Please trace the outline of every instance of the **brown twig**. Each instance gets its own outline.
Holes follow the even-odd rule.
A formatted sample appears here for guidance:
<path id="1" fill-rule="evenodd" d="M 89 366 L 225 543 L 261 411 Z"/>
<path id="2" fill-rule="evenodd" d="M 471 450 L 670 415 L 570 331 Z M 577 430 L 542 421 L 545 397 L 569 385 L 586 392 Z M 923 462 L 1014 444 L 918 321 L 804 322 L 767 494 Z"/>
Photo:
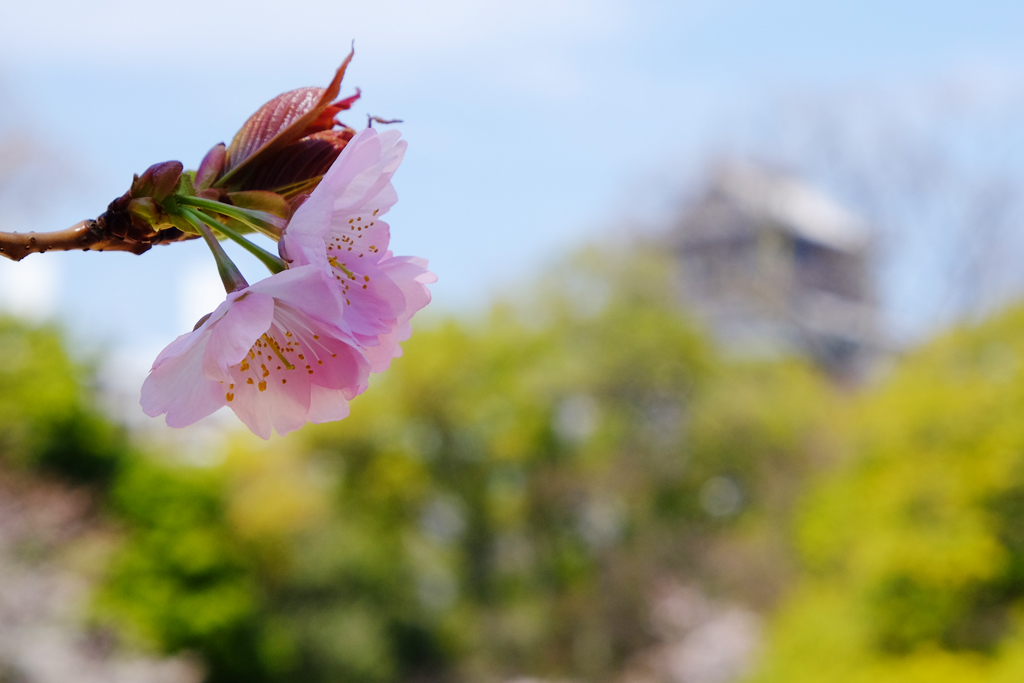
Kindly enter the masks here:
<path id="1" fill-rule="evenodd" d="M 39 233 L 0 232 L 0 254 L 14 261 L 18 261 L 30 254 L 51 251 L 115 251 L 128 252 L 138 255 L 147 251 L 155 244 L 163 244 L 196 238 L 198 235 L 184 233 L 174 227 L 157 232 L 133 226 L 126 212 L 119 210 L 118 203 L 123 200 L 115 200 L 107 211 L 96 220 L 84 220 L 64 230 Z"/>
<path id="2" fill-rule="evenodd" d="M 12 260 L 17 261 L 32 253 L 42 253 L 53 250 L 60 251 L 78 250 L 113 251 L 127 251 L 138 255 L 150 249 L 150 244 L 124 242 L 108 234 L 97 221 L 92 219 L 82 221 L 67 229 L 58 231 L 38 233 L 0 232 L 0 254 Z"/>

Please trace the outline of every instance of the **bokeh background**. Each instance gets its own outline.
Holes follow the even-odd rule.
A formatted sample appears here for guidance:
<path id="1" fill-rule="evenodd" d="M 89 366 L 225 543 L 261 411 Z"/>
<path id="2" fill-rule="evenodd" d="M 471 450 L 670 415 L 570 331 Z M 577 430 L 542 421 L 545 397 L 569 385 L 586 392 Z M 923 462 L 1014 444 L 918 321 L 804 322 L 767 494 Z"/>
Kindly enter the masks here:
<path id="1" fill-rule="evenodd" d="M 359 128 L 366 114 L 399 119 L 410 150 L 394 181 L 401 200 L 391 214 L 393 250 L 428 257 L 439 279 L 403 356 L 359 398 L 347 420 L 260 442 L 223 411 L 183 431 L 141 415 L 137 392 L 155 354 L 223 297 L 211 258 L 197 241 L 156 248 L 145 254 L 51 253 L 0 266 L 0 682 L 581 681 L 628 683 L 1019 681 L 1024 675 L 1024 159 L 1024 6 L 1009 2 L 624 2 L 619 0 L 421 3 L 66 2 L 7 6 L 0 29 L 0 230 L 53 230 L 99 214 L 149 164 L 175 158 L 191 168 L 269 98 L 298 86 L 325 84 L 354 39 L 356 54 L 342 90 L 364 92 L 345 122 Z"/>

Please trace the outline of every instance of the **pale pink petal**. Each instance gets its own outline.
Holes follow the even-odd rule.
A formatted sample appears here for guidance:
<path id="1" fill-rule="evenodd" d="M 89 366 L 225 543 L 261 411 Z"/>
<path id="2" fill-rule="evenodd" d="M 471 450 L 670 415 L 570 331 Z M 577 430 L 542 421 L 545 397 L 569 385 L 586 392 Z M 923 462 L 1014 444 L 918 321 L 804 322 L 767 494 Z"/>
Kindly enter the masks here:
<path id="1" fill-rule="evenodd" d="M 388 223 L 369 213 L 360 212 L 355 214 L 347 214 L 337 215 L 321 238 L 327 245 L 327 256 L 333 256 L 349 268 L 358 269 L 363 262 L 378 263 L 387 250 L 390 238 L 390 229 Z"/>
<path id="2" fill-rule="evenodd" d="M 347 236 L 343 230 L 350 222 L 361 223 L 362 229 L 389 210 L 398 199 L 390 180 L 401 163 L 406 147 L 398 131 L 388 131 L 381 134 L 370 128 L 362 130 L 349 142 L 306 202 L 297 209 L 286 230 L 280 246 L 282 256 L 291 262 L 300 265 L 317 262 L 321 255 L 321 247 L 305 238 L 312 234 L 321 237 L 330 245 L 329 233 L 339 240 Z M 386 231 L 362 242 L 363 246 L 374 244 L 381 254 L 388 246 L 388 236 Z M 368 258 L 349 243 L 341 247 L 342 251 L 353 252 L 353 258 Z"/>
<path id="3" fill-rule="evenodd" d="M 351 398 L 365 389 L 367 378 L 370 371 L 370 365 L 362 349 L 332 338 L 322 338 L 325 350 L 329 352 L 330 359 L 322 359 L 325 365 L 318 367 L 312 381 L 317 385 L 332 389 L 344 389 L 349 391 L 348 397 Z"/>
<path id="4" fill-rule="evenodd" d="M 365 384 L 369 371 L 369 365 L 360 348 L 348 339 L 340 338 L 333 327 L 281 303 L 278 307 L 275 324 L 286 334 L 290 332 L 292 336 L 286 344 L 296 350 L 285 349 L 284 353 L 294 365 L 294 370 L 283 370 L 278 366 L 271 366 L 268 381 L 277 371 L 284 377 L 296 372 L 308 375 L 313 384 L 333 389 L 353 389 Z M 281 334 L 275 332 L 275 337 L 280 338 Z"/>
<path id="5" fill-rule="evenodd" d="M 405 310 L 398 317 L 399 322 L 409 321 L 413 314 L 429 304 L 431 297 L 430 290 L 424 285 L 436 282 L 436 276 L 427 269 L 428 262 L 424 259 L 410 256 L 394 257 L 387 255 L 378 266 L 382 273 L 386 274 L 402 291 L 405 299 Z"/>
<path id="6" fill-rule="evenodd" d="M 185 352 L 198 342 L 204 333 L 208 330 L 226 313 L 230 306 L 230 301 L 225 301 L 198 327 L 194 331 L 181 335 L 164 348 L 154 361 L 154 368 L 168 358 L 179 355 Z"/>
<path id="7" fill-rule="evenodd" d="M 193 333 L 196 338 L 188 350 L 175 356 L 166 358 L 153 368 L 142 387 L 140 404 L 147 415 L 154 417 L 166 413 L 166 422 L 171 427 L 185 427 L 209 415 L 226 403 L 219 383 L 205 378 L 202 373 L 203 351 L 210 332 L 205 331 L 201 334 Z"/>
<path id="8" fill-rule="evenodd" d="M 250 385 L 245 385 L 246 375 L 234 367 L 232 373 L 235 385 L 233 400 L 227 404 L 251 431 L 262 438 L 269 439 L 272 428 L 282 435 L 295 430 L 305 424 L 310 405 L 310 382 L 307 374 L 293 371 L 284 375 L 278 374 L 271 379 L 265 391 L 261 391 Z"/>
<path id="9" fill-rule="evenodd" d="M 393 358 L 402 357 L 403 351 L 399 343 L 408 339 L 411 335 L 411 324 L 407 322 L 400 325 L 388 334 L 380 336 L 377 346 L 367 346 L 363 348 L 363 352 L 370 364 L 370 372 L 379 373 L 388 369 Z"/>
<path id="10" fill-rule="evenodd" d="M 278 249 L 280 256 L 292 267 L 314 264 L 322 264 L 328 256 L 326 243 L 323 237 L 318 234 L 305 232 L 294 231 L 286 234 L 279 242 Z M 302 210 L 305 205 L 297 211 Z"/>
<path id="11" fill-rule="evenodd" d="M 344 419 L 350 414 L 349 400 L 342 390 L 334 389 L 313 385 L 311 389 L 311 399 L 309 412 L 307 418 L 309 422 L 317 424 Z"/>
<path id="12" fill-rule="evenodd" d="M 269 329 L 273 319 L 274 301 L 272 297 L 250 290 L 229 295 L 230 308 L 214 326 L 206 347 L 204 358 L 203 371 L 207 378 L 220 380 L 227 378 L 228 368 L 241 362 L 257 339 Z"/>
<path id="13" fill-rule="evenodd" d="M 344 334 L 333 323 L 342 317 L 341 308 L 329 275 L 321 268 L 312 265 L 291 268 L 254 284 L 248 290 L 272 296 L 279 305 L 288 305 L 333 326 L 331 334 Z"/>
<path id="14" fill-rule="evenodd" d="M 334 276 L 339 299 L 343 300 L 344 308 L 343 318 L 345 327 L 355 335 L 374 337 L 381 334 L 386 334 L 406 308 L 405 296 L 401 288 L 389 277 L 373 265 L 368 264 L 350 275 L 336 268 L 331 271 Z"/>
<path id="15" fill-rule="evenodd" d="M 388 192 L 391 178 L 401 162 L 406 149 L 406 143 L 400 139 L 400 133 L 396 130 L 389 130 L 382 134 L 370 128 L 360 131 L 351 141 L 320 182 L 334 199 L 333 206 L 335 213 L 377 209 L 383 215 L 397 200 L 392 191 Z"/>

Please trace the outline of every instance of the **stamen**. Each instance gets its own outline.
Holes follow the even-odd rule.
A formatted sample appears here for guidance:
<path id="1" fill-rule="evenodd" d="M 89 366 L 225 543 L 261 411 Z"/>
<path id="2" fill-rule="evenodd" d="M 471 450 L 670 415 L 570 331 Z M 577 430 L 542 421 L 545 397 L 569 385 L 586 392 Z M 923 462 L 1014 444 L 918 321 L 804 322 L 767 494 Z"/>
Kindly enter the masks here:
<path id="1" fill-rule="evenodd" d="M 328 261 L 331 265 L 343 271 L 346 275 L 352 279 L 355 279 L 355 274 L 349 269 L 339 262 L 335 257 L 329 256 Z"/>
<path id="2" fill-rule="evenodd" d="M 264 333 L 262 336 L 263 339 L 266 339 L 268 344 L 277 356 L 280 361 L 290 370 L 294 370 L 294 366 L 287 360 L 277 344 L 276 340 Z M 279 365 L 277 369 L 281 369 Z"/>

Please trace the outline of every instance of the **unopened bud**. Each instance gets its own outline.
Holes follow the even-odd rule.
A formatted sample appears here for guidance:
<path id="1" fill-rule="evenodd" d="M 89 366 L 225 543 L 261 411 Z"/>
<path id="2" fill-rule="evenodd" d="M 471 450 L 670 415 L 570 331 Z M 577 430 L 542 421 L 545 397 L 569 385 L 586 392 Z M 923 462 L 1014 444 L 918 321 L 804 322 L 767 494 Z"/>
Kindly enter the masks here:
<path id="1" fill-rule="evenodd" d="M 129 192 L 132 198 L 152 197 L 156 202 L 161 202 L 169 196 L 177 187 L 183 171 L 183 165 L 177 161 L 169 161 L 155 164 L 147 169 L 142 175 L 137 177 L 133 183 Z"/>

